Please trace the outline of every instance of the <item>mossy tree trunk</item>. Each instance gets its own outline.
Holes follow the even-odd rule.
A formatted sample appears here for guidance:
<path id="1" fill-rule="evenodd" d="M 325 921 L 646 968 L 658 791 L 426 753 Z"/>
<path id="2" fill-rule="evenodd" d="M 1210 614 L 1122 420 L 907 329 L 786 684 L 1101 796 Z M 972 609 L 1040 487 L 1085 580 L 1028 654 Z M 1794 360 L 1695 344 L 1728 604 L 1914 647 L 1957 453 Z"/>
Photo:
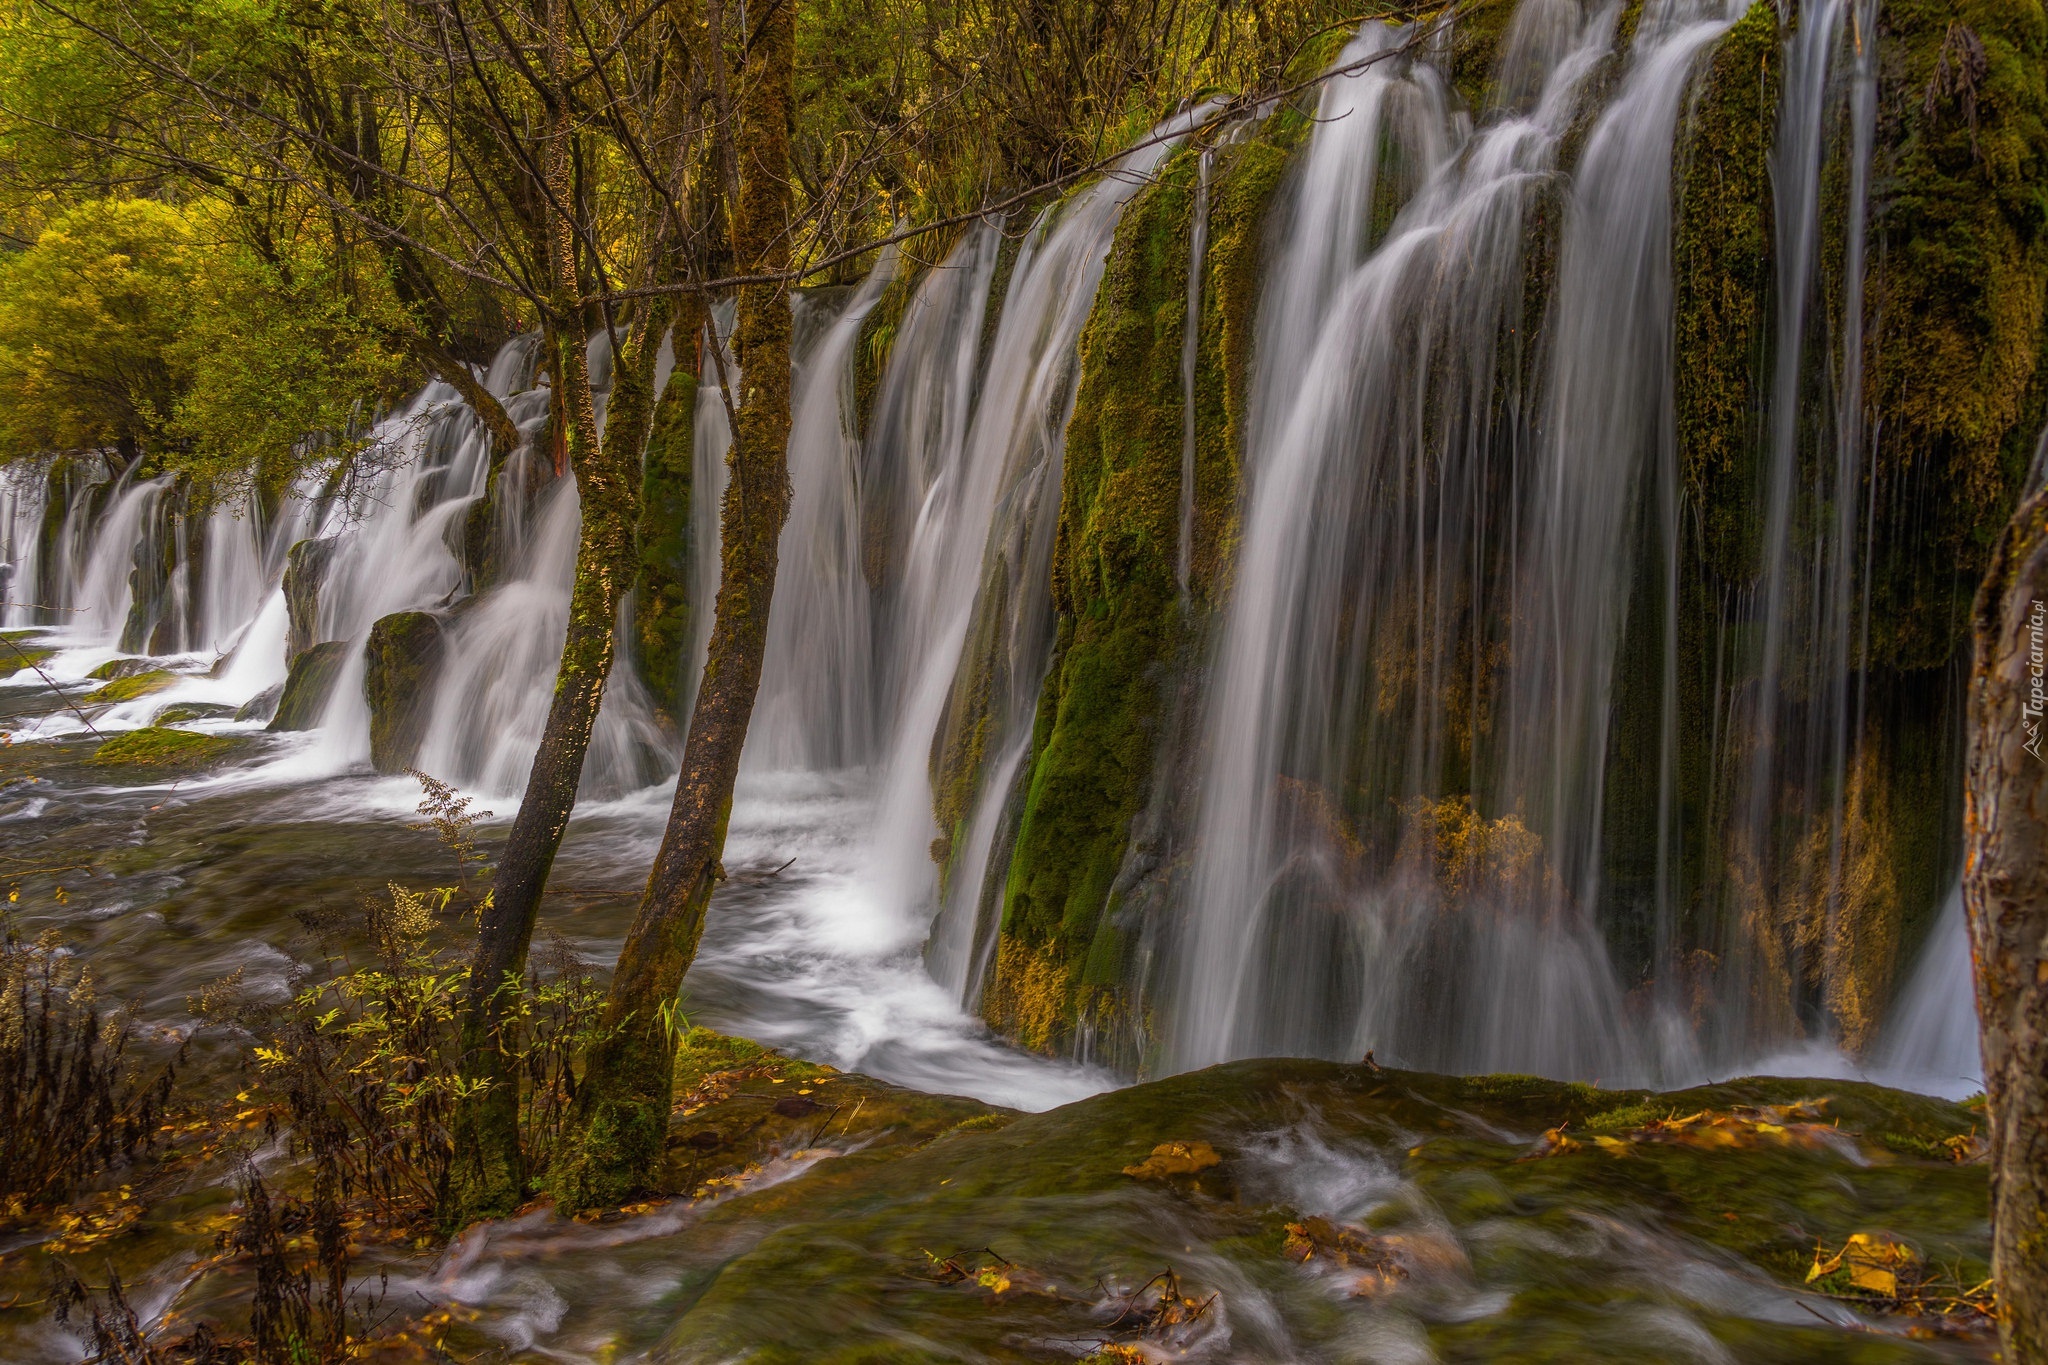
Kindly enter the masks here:
<path id="1" fill-rule="evenodd" d="M 636 569 L 641 451 L 651 417 L 653 360 L 668 319 L 665 303 L 647 309 L 616 362 L 607 423 L 601 440 L 588 371 L 578 272 L 573 130 L 566 98 L 556 95 L 545 165 L 553 211 L 549 240 L 553 355 L 568 464 L 578 482 L 581 528 L 569 620 L 551 705 L 522 800 L 496 869 L 491 897 L 484 907 L 464 1012 L 464 1080 L 471 1088 L 458 1113 L 454 1165 L 443 1218 L 449 1225 L 510 1212 L 524 1200 L 528 1186 L 519 1138 L 519 1073 L 504 1049 L 507 1012 L 520 986 L 545 884 L 568 823 L 613 656 L 615 616 Z M 566 0 L 550 0 L 548 58 L 552 77 L 560 82 L 568 68 Z"/>
<path id="2" fill-rule="evenodd" d="M 1975 659 L 1970 695 L 1964 896 L 1972 945 L 1989 1115 L 1994 1274 L 1999 1288 L 2004 1359 L 2017 1365 L 2048 1363 L 2048 766 L 2042 759 L 2048 748 L 2048 678 L 2048 490 L 2037 490 L 2023 503 L 2000 540 L 1974 609 Z"/>
<path id="3" fill-rule="evenodd" d="M 708 901 L 717 881 L 739 763 L 759 684 L 782 532 L 789 505 L 787 449 L 791 419 L 790 310 L 781 284 L 747 286 L 739 295 L 736 340 L 743 374 L 737 432 L 728 460 L 730 479 L 721 509 L 722 569 L 709 652 L 689 725 L 676 796 L 651 876 L 620 956 L 577 1100 L 578 1148 L 551 1180 L 564 1210 L 615 1204 L 648 1186 L 663 1149 L 670 1109 L 674 1054 L 671 1010 L 701 937 Z M 784 3 L 757 7 L 737 113 L 738 192 L 731 231 L 735 262 L 747 274 L 775 275 L 789 265 L 790 128 L 794 97 L 794 6 Z"/>

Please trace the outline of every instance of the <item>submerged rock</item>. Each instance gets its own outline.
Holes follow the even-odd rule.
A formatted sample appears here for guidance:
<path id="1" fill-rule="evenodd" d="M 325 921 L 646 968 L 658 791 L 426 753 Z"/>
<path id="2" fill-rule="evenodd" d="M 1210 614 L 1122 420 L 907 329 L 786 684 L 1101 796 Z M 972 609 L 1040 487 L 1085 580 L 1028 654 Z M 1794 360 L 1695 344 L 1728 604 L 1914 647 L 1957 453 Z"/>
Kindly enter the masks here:
<path id="1" fill-rule="evenodd" d="M 372 766 L 381 773 L 401 773 L 415 762 L 429 717 L 433 682 L 443 652 L 444 632 L 440 619 L 429 612 L 407 611 L 384 616 L 373 624 L 365 648 L 364 696 L 370 712 L 370 745 Z"/>
<path id="2" fill-rule="evenodd" d="M 236 718 L 238 714 L 236 707 L 218 703 L 200 702 L 176 702 L 160 708 L 151 719 L 151 726 L 169 726 L 203 720 Z"/>
<path id="3" fill-rule="evenodd" d="M 233 718 L 238 722 L 269 722 L 277 711 L 285 687 L 285 683 L 276 683 L 256 694 L 234 711 Z"/>
<path id="4" fill-rule="evenodd" d="M 301 731 L 317 727 L 348 651 L 347 641 L 328 641 L 313 646 L 294 658 L 275 711 L 267 727 L 270 731 Z"/>

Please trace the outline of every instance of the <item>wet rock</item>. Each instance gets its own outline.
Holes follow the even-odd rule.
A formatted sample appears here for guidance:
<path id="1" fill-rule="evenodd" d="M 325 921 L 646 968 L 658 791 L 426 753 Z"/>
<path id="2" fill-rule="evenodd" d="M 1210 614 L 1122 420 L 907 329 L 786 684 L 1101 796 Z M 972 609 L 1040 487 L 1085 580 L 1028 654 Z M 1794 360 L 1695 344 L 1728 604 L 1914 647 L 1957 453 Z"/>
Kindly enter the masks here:
<path id="1" fill-rule="evenodd" d="M 180 702 L 167 705 L 159 709 L 151 719 L 151 726 L 171 726 L 195 721 L 233 718 L 237 716 L 237 708 L 219 703 L 199 702 Z"/>
<path id="2" fill-rule="evenodd" d="M 167 670 L 148 667 L 124 673 L 86 696 L 83 701 L 88 704 L 109 704 L 131 701 L 165 689 L 176 681 L 177 675 Z"/>
<path id="3" fill-rule="evenodd" d="M 270 731 L 303 731 L 317 727 L 346 657 L 349 644 L 344 641 L 329 641 L 312 646 L 294 658 L 275 711 L 267 727 Z"/>
<path id="4" fill-rule="evenodd" d="M 276 714 L 285 686 L 282 682 L 271 686 L 258 693 L 234 711 L 233 718 L 238 722 L 268 722 Z"/>
<path id="5" fill-rule="evenodd" d="M 336 548 L 336 541 L 331 538 L 298 541 L 289 549 L 283 582 L 289 622 L 286 649 L 286 664 L 295 665 L 300 656 L 315 647 L 318 639 L 318 611 L 320 594 Z"/>
<path id="6" fill-rule="evenodd" d="M 385 616 L 373 624 L 365 648 L 364 696 L 369 708 L 371 761 L 378 772 L 398 773 L 411 766 L 417 758 L 431 710 L 432 687 L 443 652 L 445 631 L 438 617 L 428 612 L 408 611 Z"/>
<path id="7" fill-rule="evenodd" d="M 210 765 L 228 757 L 239 745 L 233 739 L 156 726 L 152 726 L 115 736 L 98 746 L 90 760 L 94 765 L 167 769 L 190 769 Z"/>
<path id="8" fill-rule="evenodd" d="M 92 670 L 87 676 L 91 679 L 101 681 L 112 681 L 129 677 L 151 670 L 153 664 L 146 658 L 125 657 L 110 660 Z"/>

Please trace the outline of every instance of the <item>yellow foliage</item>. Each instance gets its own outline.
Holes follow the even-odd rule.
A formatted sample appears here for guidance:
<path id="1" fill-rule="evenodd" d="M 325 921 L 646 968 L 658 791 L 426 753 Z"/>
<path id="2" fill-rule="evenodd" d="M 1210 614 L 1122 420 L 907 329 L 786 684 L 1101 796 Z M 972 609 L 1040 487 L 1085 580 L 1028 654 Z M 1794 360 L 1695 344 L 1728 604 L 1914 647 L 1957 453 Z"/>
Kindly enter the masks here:
<path id="1" fill-rule="evenodd" d="M 1901 1279 L 1918 1271 L 1919 1259 L 1911 1249 L 1880 1234 L 1858 1232 L 1851 1235 L 1840 1250 L 1830 1255 L 1823 1249 L 1817 1250 L 1814 1262 L 1805 1279 L 1809 1284 L 1840 1272 L 1844 1272 L 1844 1283 L 1851 1289 L 1892 1298 L 1900 1297 Z"/>
<path id="2" fill-rule="evenodd" d="M 1209 1143 L 1200 1140 L 1192 1142 L 1169 1142 L 1158 1144 L 1144 1161 L 1123 1168 L 1124 1175 L 1139 1179 L 1165 1179 L 1177 1176 L 1191 1175 L 1220 1164 L 1222 1158 Z"/>
<path id="3" fill-rule="evenodd" d="M 1541 839 L 1514 813 L 1489 821 L 1479 814 L 1467 794 L 1435 800 L 1419 796 L 1402 807 L 1408 823 L 1407 856 L 1429 869 L 1446 894 L 1456 901 L 1476 895 L 1514 895 L 1538 892 L 1554 880 L 1544 862 Z"/>

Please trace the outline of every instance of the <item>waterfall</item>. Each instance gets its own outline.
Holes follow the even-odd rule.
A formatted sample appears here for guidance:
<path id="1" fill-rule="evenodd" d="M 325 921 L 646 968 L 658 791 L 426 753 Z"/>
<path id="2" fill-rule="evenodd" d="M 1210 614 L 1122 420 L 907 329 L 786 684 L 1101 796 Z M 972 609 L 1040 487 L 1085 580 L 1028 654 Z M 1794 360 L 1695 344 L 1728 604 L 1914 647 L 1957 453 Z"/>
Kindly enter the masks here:
<path id="1" fill-rule="evenodd" d="M 888 250 L 819 338 L 806 347 L 796 366 L 788 456 L 792 501 L 780 542 L 780 559 L 759 691 L 744 758 L 754 770 L 845 768 L 872 760 L 875 728 L 872 591 L 863 570 L 861 454 L 854 403 L 854 348 L 865 322 L 892 273 L 895 252 Z"/>
<path id="2" fill-rule="evenodd" d="M 1282 254 L 1262 307 L 1242 549 L 1209 692 L 1210 722 L 1169 1038 L 1176 1067 L 1273 1052 L 1350 1055 L 1369 1047 L 1416 1065 L 1617 1077 L 1636 1065 L 1621 1037 L 1620 995 L 1598 934 L 1578 905 L 1594 855 L 1608 674 L 1626 595 L 1634 498 L 1669 462 L 1669 209 L 1671 141 L 1689 69 L 1726 20 L 1661 18 L 1636 36 L 1618 91 L 1594 125 L 1571 181 L 1548 335 L 1549 367 L 1531 417 L 1500 375 L 1524 373 L 1533 358 L 1516 349 L 1533 209 L 1565 191 L 1555 161 L 1589 78 L 1613 43 L 1614 6 L 1581 20 L 1561 6 L 1523 5 L 1501 56 L 1500 103 L 1471 134 L 1428 65 L 1383 63 L 1328 84 Z M 1389 140 L 1427 173 L 1377 244 L 1363 239 Z M 1489 752 L 1479 721 L 1503 602 L 1515 627 L 1505 743 Z M 1369 25 L 1341 61 L 1400 42 L 1401 30 Z M 1367 873 L 1367 845 L 1403 850 L 1386 876 Z M 1481 858 L 1461 872 L 1448 851 L 1452 834 Z M 1437 799 L 1463 778 L 1483 807 Z"/>
<path id="3" fill-rule="evenodd" d="M 45 507 L 45 486 L 41 478 L 27 479 L 18 472 L 0 481 L 0 567 L 0 617 L 0 627 L 26 627 L 37 620 L 35 608 L 43 590 L 41 579 L 41 536 Z"/>
<path id="4" fill-rule="evenodd" d="M 62 558 L 55 605 L 64 610 L 63 622 L 68 643 L 111 647 L 119 642 L 133 602 L 132 577 L 138 546 L 147 547 L 144 532 L 151 525 L 158 502 L 171 487 L 169 478 L 135 479 L 133 465 L 118 477 L 108 494 L 105 511 L 95 519 L 96 499 L 75 499 L 62 526 Z"/>
<path id="5" fill-rule="evenodd" d="M 1922 955 L 1885 1026 L 1873 1056 L 1876 1071 L 1886 1083 L 1922 1091 L 1962 1097 L 1984 1088 L 1969 938 L 1959 885 L 1948 893 Z"/>

